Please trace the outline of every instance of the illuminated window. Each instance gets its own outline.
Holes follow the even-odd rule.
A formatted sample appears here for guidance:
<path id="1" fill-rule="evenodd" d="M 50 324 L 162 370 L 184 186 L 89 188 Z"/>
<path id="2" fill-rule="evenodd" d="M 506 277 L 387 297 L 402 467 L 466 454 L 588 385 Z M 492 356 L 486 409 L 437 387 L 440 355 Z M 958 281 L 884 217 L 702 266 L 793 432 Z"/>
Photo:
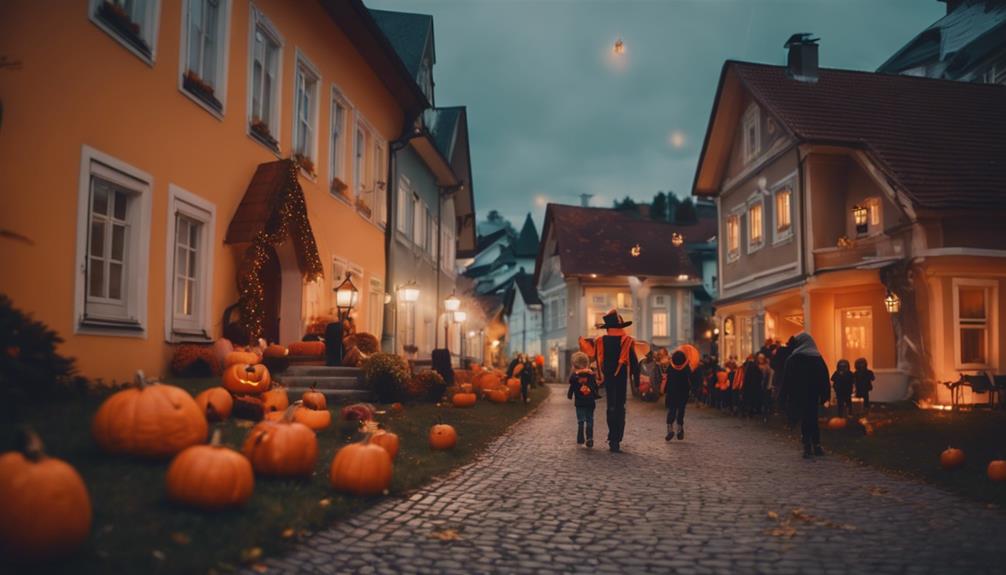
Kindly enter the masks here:
<path id="1" fill-rule="evenodd" d="M 956 367 L 962 369 L 984 368 L 989 366 L 993 340 L 997 334 L 990 327 L 996 325 L 993 319 L 995 304 L 995 282 L 956 279 L 953 281 L 956 357 Z"/>
<path id="2" fill-rule="evenodd" d="M 882 220 L 881 215 L 881 204 L 879 198 L 869 198 L 866 203 L 868 211 L 868 222 L 871 234 L 881 231 Z"/>
<path id="3" fill-rule="evenodd" d="M 652 336 L 655 338 L 659 338 L 668 337 L 668 312 L 665 310 L 655 310 L 652 314 Z"/>
<path id="4" fill-rule="evenodd" d="M 775 192 L 775 232 L 774 241 L 779 241 L 792 236 L 792 190 L 788 188 L 784 188 Z"/>
<path id="5" fill-rule="evenodd" d="M 761 248 L 764 242 L 764 204 L 760 201 L 751 205 L 748 212 L 748 253 L 751 253 Z"/>
<path id="6" fill-rule="evenodd" d="M 738 259 L 740 254 L 740 220 L 739 215 L 734 214 L 727 217 L 727 261 L 734 261 Z"/>

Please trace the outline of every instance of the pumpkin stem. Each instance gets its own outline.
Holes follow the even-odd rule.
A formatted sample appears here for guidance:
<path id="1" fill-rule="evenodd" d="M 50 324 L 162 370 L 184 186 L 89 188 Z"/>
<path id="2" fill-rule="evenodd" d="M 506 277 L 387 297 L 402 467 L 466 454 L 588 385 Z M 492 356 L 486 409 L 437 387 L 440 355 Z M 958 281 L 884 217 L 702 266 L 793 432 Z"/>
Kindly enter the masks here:
<path id="1" fill-rule="evenodd" d="M 144 389 L 149 383 L 147 379 L 143 370 L 137 370 L 134 377 L 134 382 L 135 386 L 139 389 Z"/>
<path id="2" fill-rule="evenodd" d="M 220 428 L 216 428 L 213 432 L 212 437 L 211 435 L 210 445 L 218 448 L 221 444 L 222 432 Z"/>
<path id="3" fill-rule="evenodd" d="M 45 457 L 44 449 L 44 445 L 40 437 L 30 427 L 24 427 L 19 430 L 16 438 L 17 446 L 17 450 L 21 452 L 29 461 L 37 462 Z"/>

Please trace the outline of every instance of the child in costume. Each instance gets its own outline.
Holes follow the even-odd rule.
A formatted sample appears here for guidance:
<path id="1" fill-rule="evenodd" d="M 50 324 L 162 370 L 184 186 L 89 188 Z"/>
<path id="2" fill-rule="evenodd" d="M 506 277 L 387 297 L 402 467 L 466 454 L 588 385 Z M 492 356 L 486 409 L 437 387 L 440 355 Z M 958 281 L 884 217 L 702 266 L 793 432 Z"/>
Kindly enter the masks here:
<path id="1" fill-rule="evenodd" d="M 867 360 L 863 357 L 856 359 L 855 363 L 854 384 L 856 397 L 863 398 L 863 403 L 864 413 L 869 411 L 870 405 L 869 393 L 873 388 L 873 382 L 875 378 L 874 372 L 868 368 Z"/>
<path id="2" fill-rule="evenodd" d="M 675 436 L 675 422 L 677 426 L 676 436 L 678 440 L 684 440 L 684 429 L 683 425 L 685 409 L 688 400 L 690 388 L 691 370 L 684 352 L 678 350 L 671 355 L 670 368 L 667 373 L 666 383 L 663 390 L 666 394 L 665 403 L 667 410 L 667 423 L 668 431 L 664 441 L 671 441 Z"/>
<path id="3" fill-rule="evenodd" d="M 855 377 L 850 368 L 849 360 L 844 359 L 840 359 L 837 364 L 837 368 L 831 377 L 836 397 L 839 417 L 844 417 L 851 414 L 852 398 Z"/>
<path id="4" fill-rule="evenodd" d="M 567 394 L 568 399 L 573 399 L 576 412 L 578 429 L 577 434 L 577 444 L 581 445 L 585 443 L 587 447 L 593 447 L 593 419 L 596 403 L 598 386 L 594 373 L 589 369 L 589 357 L 582 352 L 575 352 L 571 358 L 574 370 L 569 379 L 569 386 Z"/>

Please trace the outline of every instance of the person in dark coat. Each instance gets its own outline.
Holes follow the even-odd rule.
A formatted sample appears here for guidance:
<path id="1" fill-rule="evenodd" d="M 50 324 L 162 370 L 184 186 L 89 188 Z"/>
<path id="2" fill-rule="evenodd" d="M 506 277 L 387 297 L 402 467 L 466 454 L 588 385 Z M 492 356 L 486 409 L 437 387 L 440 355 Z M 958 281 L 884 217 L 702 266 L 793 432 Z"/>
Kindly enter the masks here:
<path id="1" fill-rule="evenodd" d="M 856 359 L 854 377 L 855 395 L 863 400 L 863 407 L 864 413 L 869 411 L 870 407 L 870 399 L 869 395 L 873 388 L 873 381 L 875 381 L 875 375 L 873 371 L 868 368 L 868 364 L 866 359 L 861 357 Z"/>
<path id="2" fill-rule="evenodd" d="M 678 440 L 684 440 L 684 430 L 683 423 L 685 411 L 689 395 L 689 390 L 692 373 L 684 352 L 677 350 L 670 357 L 670 369 L 668 369 L 665 384 L 661 391 L 665 394 L 665 405 L 668 411 L 666 420 L 668 431 L 664 441 L 671 441 L 675 436 L 675 422 L 678 428 L 676 434 Z"/>
<path id="3" fill-rule="evenodd" d="M 530 388 L 535 379 L 535 373 L 533 363 L 529 356 L 522 354 L 523 362 L 515 366 L 513 376 L 519 378 L 521 386 L 521 394 L 522 400 L 525 404 L 530 402 L 529 393 Z"/>
<path id="4" fill-rule="evenodd" d="M 792 349 L 784 367 L 782 397 L 787 409 L 791 422 L 800 421 L 804 458 L 809 458 L 813 455 L 824 455 L 820 442 L 820 432 L 818 422 L 818 408 L 830 398 L 829 376 L 827 367 L 812 337 L 807 332 L 800 332 L 792 337 L 787 344 Z"/>
<path id="5" fill-rule="evenodd" d="M 836 397 L 838 414 L 841 418 L 851 414 L 852 398 L 854 382 L 854 376 L 850 369 L 849 361 L 845 359 L 840 359 L 837 364 L 837 368 L 831 377 Z"/>
<path id="6" fill-rule="evenodd" d="M 619 452 L 621 443 L 624 436 L 626 395 L 630 378 L 639 379 L 639 362 L 635 352 L 633 338 L 626 333 L 624 328 L 632 325 L 631 321 L 626 322 L 618 315 L 616 310 L 611 310 L 603 318 L 603 323 L 596 325 L 600 329 L 605 329 L 605 335 L 596 339 L 595 346 L 597 357 L 598 369 L 601 374 L 607 402 L 606 414 L 607 418 L 609 450 L 613 452 Z"/>
<path id="7" fill-rule="evenodd" d="M 595 375 L 589 368 L 589 357 L 582 352 L 575 352 L 571 358 L 574 372 L 570 374 L 567 395 L 567 399 L 573 399 L 576 412 L 578 428 L 577 435 L 577 444 L 581 445 L 585 443 L 588 448 L 593 447 L 593 434 L 594 414 L 596 403 L 598 387 Z"/>
<path id="8" fill-rule="evenodd" d="M 785 409 L 785 406 L 780 399 L 782 387 L 785 363 L 789 356 L 791 350 L 788 346 L 778 345 L 774 349 L 770 359 L 770 366 L 772 373 L 772 398 L 776 409 L 780 408 Z"/>
<path id="9" fill-rule="evenodd" d="M 743 415 L 752 416 L 758 413 L 761 409 L 763 394 L 763 373 L 759 368 L 756 360 L 750 359 L 743 365 L 744 373 L 744 377 L 741 392 L 743 403 Z"/>

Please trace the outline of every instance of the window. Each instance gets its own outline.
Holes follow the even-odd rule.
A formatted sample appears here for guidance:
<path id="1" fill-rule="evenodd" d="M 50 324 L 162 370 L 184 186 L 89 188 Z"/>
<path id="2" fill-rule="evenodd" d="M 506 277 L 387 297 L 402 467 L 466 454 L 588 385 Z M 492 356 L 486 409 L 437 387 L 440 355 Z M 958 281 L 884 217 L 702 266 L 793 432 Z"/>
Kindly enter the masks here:
<path id="1" fill-rule="evenodd" d="M 866 204 L 868 211 L 868 217 L 869 233 L 872 235 L 882 232 L 883 227 L 882 225 L 881 202 L 879 198 L 874 197 L 867 199 Z"/>
<path id="2" fill-rule="evenodd" d="M 657 338 L 664 338 L 668 337 L 668 313 L 666 309 L 655 309 L 652 314 L 652 337 Z"/>
<path id="3" fill-rule="evenodd" d="M 166 301 L 166 340 L 171 341 L 194 338 L 205 341 L 210 338 L 210 312 L 209 305 L 212 282 L 213 232 L 215 224 L 215 209 L 213 205 L 198 197 L 173 185 L 169 185 L 168 242 Z"/>
<path id="4" fill-rule="evenodd" d="M 423 93 L 430 102 L 433 102 L 432 81 L 432 64 L 430 59 L 428 56 L 423 58 L 418 74 L 417 82 Z"/>
<path id="5" fill-rule="evenodd" d="M 249 92 L 249 134 L 275 152 L 279 152 L 280 114 L 280 88 L 282 53 L 282 38 L 265 15 L 253 7 L 250 47 L 251 53 L 250 61 L 251 65 Z"/>
<path id="6" fill-rule="evenodd" d="M 349 110 L 349 105 L 333 85 L 332 90 L 330 125 L 329 157 L 331 179 L 330 190 L 347 198 L 350 194 L 348 180 L 350 179 L 346 173 L 345 167 L 346 145 L 346 121 Z"/>
<path id="7" fill-rule="evenodd" d="M 984 83 L 1006 85 L 1006 61 L 1002 61 L 998 62 L 993 62 L 987 70 L 982 74 L 981 78 Z"/>
<path id="8" fill-rule="evenodd" d="M 364 161 L 366 150 L 366 144 L 367 138 L 363 127 L 358 125 L 355 134 L 354 157 L 354 167 L 355 191 L 357 198 L 362 197 L 363 190 L 367 184 L 364 169 Z"/>
<path id="9" fill-rule="evenodd" d="M 223 114 L 226 97 L 226 55 L 228 43 L 227 32 L 229 8 L 228 0 L 187 0 L 183 5 L 182 52 L 180 62 L 182 91 L 193 98 L 196 102 L 216 115 Z"/>
<path id="10" fill-rule="evenodd" d="M 374 195 L 374 211 L 376 215 L 376 220 L 379 225 L 383 227 L 387 225 L 387 186 L 386 175 L 388 172 L 388 161 L 385 142 L 375 137 L 374 156 L 374 170 L 373 175 L 375 192 Z"/>
<path id="11" fill-rule="evenodd" d="M 979 280 L 953 279 L 955 335 L 955 345 L 956 351 L 955 362 L 957 369 L 982 369 L 994 367 L 993 355 L 998 334 L 992 328 L 996 325 L 995 320 L 996 282 Z"/>
<path id="12" fill-rule="evenodd" d="M 617 307 L 621 309 L 628 309 L 632 307 L 632 297 L 630 293 L 622 292 L 616 294 Z"/>
<path id="13" fill-rule="evenodd" d="M 412 235 L 411 239 L 414 244 L 421 247 L 424 239 L 424 224 L 425 218 L 423 205 L 418 195 L 414 193 L 412 199 L 412 209 L 411 211 L 413 220 Z"/>
<path id="14" fill-rule="evenodd" d="M 151 176 L 86 146 L 83 150 L 78 200 L 77 275 L 75 305 L 75 331 L 145 336 L 148 252 L 149 248 Z"/>
<path id="15" fill-rule="evenodd" d="M 160 0 L 89 0 L 89 17 L 95 24 L 148 64 L 153 64 L 156 49 L 160 7 Z"/>
<path id="16" fill-rule="evenodd" d="M 740 252 L 740 218 L 738 214 L 732 214 L 727 217 L 726 228 L 727 226 L 727 262 L 735 261 L 739 258 Z"/>
<path id="17" fill-rule="evenodd" d="M 783 188 L 775 192 L 775 223 L 774 242 L 781 241 L 792 236 L 792 190 L 789 188 Z"/>
<path id="18" fill-rule="evenodd" d="M 369 333 L 373 334 L 379 337 L 383 332 L 383 316 L 385 295 L 382 280 L 375 278 L 371 278 L 369 284 L 369 289 L 367 303 L 369 324 L 367 324 Z"/>
<path id="19" fill-rule="evenodd" d="M 764 203 L 759 200 L 749 206 L 748 215 L 748 238 L 747 253 L 752 253 L 761 248 L 764 242 Z"/>
<path id="20" fill-rule="evenodd" d="M 298 50 L 295 78 L 295 89 L 293 141 L 293 151 L 295 157 L 305 172 L 313 177 L 315 173 L 315 167 L 314 162 L 317 156 L 317 138 L 318 96 L 320 75 L 315 69 Z"/>
<path id="21" fill-rule="evenodd" d="M 743 160 L 745 164 L 749 163 L 757 156 L 760 151 L 760 111 L 757 105 L 751 104 L 745 113 L 743 119 Z"/>
<path id="22" fill-rule="evenodd" d="M 412 213 L 414 206 L 412 202 L 412 193 L 409 180 L 404 176 L 400 176 L 398 190 L 397 215 L 397 222 L 396 227 L 405 237 L 411 237 L 412 233 L 413 216 Z"/>
<path id="23" fill-rule="evenodd" d="M 431 259 L 436 259 L 437 237 L 437 225 L 434 217 L 427 207 L 426 214 L 426 221 L 427 225 L 426 230 L 426 249 L 427 253 Z"/>

